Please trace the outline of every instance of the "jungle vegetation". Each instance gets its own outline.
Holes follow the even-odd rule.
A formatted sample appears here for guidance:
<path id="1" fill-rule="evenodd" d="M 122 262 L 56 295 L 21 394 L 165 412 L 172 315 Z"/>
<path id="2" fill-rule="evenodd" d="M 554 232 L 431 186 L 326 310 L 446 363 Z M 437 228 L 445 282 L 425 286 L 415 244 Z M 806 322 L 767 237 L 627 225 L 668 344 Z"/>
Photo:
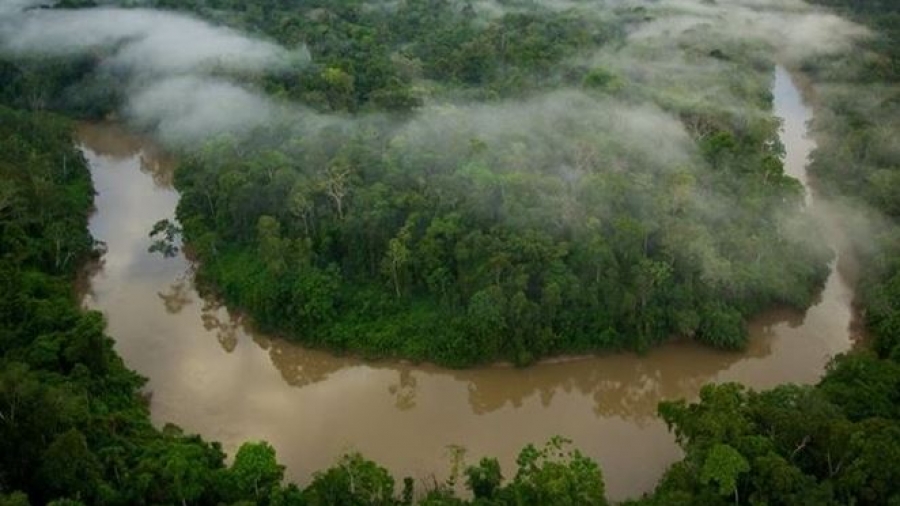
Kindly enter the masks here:
<path id="1" fill-rule="evenodd" d="M 745 317 L 774 304 L 808 305 L 825 274 L 829 256 L 815 236 L 798 238 L 783 232 L 807 229 L 799 185 L 783 173 L 777 123 L 771 116 L 771 70 L 764 46 L 728 44 L 701 31 L 683 34 L 676 45 L 703 68 L 726 72 L 731 105 L 694 100 L 707 83 L 702 75 L 673 87 L 646 69 L 673 56 L 660 48 L 625 44 L 626 28 L 647 21 L 645 11 L 622 9 L 598 24 L 558 11 L 508 14 L 485 22 L 461 2 L 402 2 L 391 17 L 360 2 L 207 2 L 145 2 L 141 5 L 185 10 L 293 45 L 306 44 L 315 62 L 287 72 L 241 77 L 271 95 L 296 101 L 317 114 L 361 119 L 314 128 L 290 122 L 256 130 L 248 137 L 221 137 L 184 156 L 175 182 L 183 195 L 178 214 L 186 239 L 202 261 L 201 278 L 231 303 L 249 310 L 262 327 L 288 333 L 305 343 L 374 356 L 394 355 L 458 366 L 499 359 L 525 364 L 553 353 L 646 347 L 679 334 L 719 347 L 741 347 Z M 139 378 L 116 355 L 100 314 L 80 309 L 73 287 L 80 266 L 103 251 L 86 230 L 93 192 L 84 158 L 73 144 L 71 121 L 46 110 L 82 117 L 106 116 L 125 100 L 116 77 L 93 56 L 0 61 L 0 206 L 0 504 L 373 504 L 605 504 L 600 468 L 559 439 L 523 450 L 510 476 L 491 458 L 463 467 L 452 479 L 420 494 L 362 456 L 349 454 L 304 487 L 286 483 L 272 446 L 262 442 L 244 444 L 229 464 L 220 447 L 172 427 L 153 428 Z M 696 403 L 664 402 L 659 411 L 686 451 L 653 492 L 634 504 L 900 504 L 900 267 L 896 229 L 900 158 L 896 149 L 900 37 L 897 7 L 887 1 L 816 0 L 869 26 L 876 34 L 839 59 L 808 59 L 801 69 L 815 85 L 817 150 L 812 167 L 828 194 L 866 203 L 883 218 L 873 225 L 875 241 L 857 243 L 864 267 L 859 287 L 871 344 L 835 360 L 819 384 L 753 392 L 734 384 L 707 386 Z M 628 51 L 645 66 L 625 67 L 606 50 Z M 677 118 L 685 137 L 657 127 L 665 116 Z M 586 46 L 605 55 L 596 61 L 575 57 Z M 549 130 L 527 121 L 534 114 L 550 120 Z M 638 114 L 650 121 L 629 126 L 620 119 Z M 94 2 L 66 1 L 60 6 L 85 8 Z M 583 111 L 567 121 L 559 109 Z M 444 114 L 416 116 L 423 109 Z"/>
<path id="2" fill-rule="evenodd" d="M 640 350 L 679 335 L 721 348 L 742 348 L 747 316 L 777 304 L 806 307 L 823 280 L 829 255 L 804 218 L 801 187 L 783 171 L 777 121 L 770 115 L 772 63 L 762 56 L 763 46 L 730 44 L 702 31 L 685 34 L 678 42 L 697 67 L 711 66 L 728 80 L 729 94 L 718 102 L 697 100 L 722 83 L 684 76 L 673 84 L 640 69 L 608 67 L 576 58 L 587 51 L 628 56 L 649 67 L 669 56 L 656 47 L 624 46 L 626 27 L 640 23 L 634 10 L 617 11 L 609 18 L 586 20 L 566 11 L 511 13 L 485 22 L 459 1 L 403 2 L 390 12 L 350 2 L 326 9 L 312 1 L 297 14 L 276 2 L 256 14 L 241 14 L 244 23 L 288 45 L 302 32 L 313 61 L 295 79 L 284 75 L 266 80 L 265 89 L 319 111 L 354 116 L 354 124 L 336 121 L 323 127 L 280 123 L 238 138 L 220 138 L 185 156 L 175 180 L 182 197 L 177 213 L 187 240 L 202 261 L 199 277 L 230 303 L 246 309 L 262 329 L 285 334 L 306 344 L 373 357 L 396 356 L 457 367 L 498 360 L 524 364 L 553 354 L 625 349 Z M 428 102 L 407 115 L 365 114 L 369 111 L 393 111 Z"/>

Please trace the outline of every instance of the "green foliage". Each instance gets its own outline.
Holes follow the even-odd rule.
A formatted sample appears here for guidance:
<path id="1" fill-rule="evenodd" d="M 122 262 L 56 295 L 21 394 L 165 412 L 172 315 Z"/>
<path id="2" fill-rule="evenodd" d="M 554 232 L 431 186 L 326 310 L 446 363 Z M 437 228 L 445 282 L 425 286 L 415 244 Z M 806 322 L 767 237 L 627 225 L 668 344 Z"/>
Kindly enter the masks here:
<path id="1" fill-rule="evenodd" d="M 678 165 L 657 162 L 646 150 L 621 143 L 603 123 L 558 124 L 573 173 L 533 148 L 534 139 L 446 135 L 439 146 L 417 146 L 413 130 L 376 124 L 348 134 L 328 132 L 290 143 L 269 131 L 245 146 L 223 140 L 186 159 L 176 178 L 183 195 L 178 212 L 186 237 L 203 261 L 201 279 L 217 287 L 228 302 L 247 309 L 263 328 L 288 330 L 313 344 L 375 356 L 396 355 L 460 366 L 504 357 L 523 365 L 548 354 L 612 348 L 641 349 L 679 333 L 725 349 L 744 345 L 744 317 L 778 302 L 804 306 L 823 277 L 826 254 L 783 239 L 777 228 L 783 213 L 795 214 L 802 200 L 796 183 L 783 175 L 776 123 L 768 116 L 768 72 L 751 55 L 679 43 L 719 63 L 742 85 L 740 100 L 764 113 L 735 117 L 733 104 L 696 105 L 682 89 L 629 81 L 625 73 L 571 63 L 577 50 L 622 42 L 627 24 L 639 22 L 639 10 L 611 23 L 586 22 L 569 12 L 549 9 L 479 20 L 468 1 L 399 2 L 392 11 L 358 1 L 154 1 L 146 4 L 185 10 L 237 27 L 264 33 L 288 46 L 309 45 L 315 64 L 261 79 L 266 90 L 322 110 L 411 112 L 425 93 L 495 101 L 564 86 L 651 102 L 679 117 L 695 148 Z M 85 229 L 92 191 L 84 160 L 71 143 L 71 125 L 57 116 L 0 109 L 0 505 L 55 504 L 411 504 L 415 497 L 408 480 L 399 499 L 388 471 L 354 453 L 318 474 L 305 490 L 286 485 L 273 448 L 264 442 L 243 445 L 229 468 L 220 447 L 172 428 L 153 429 L 140 389 L 145 381 L 124 367 L 103 330 L 103 316 L 80 309 L 70 290 L 76 271 L 98 248 Z M 759 394 L 731 384 L 705 387 L 697 403 L 663 402 L 659 412 L 685 449 L 685 458 L 669 470 L 646 504 L 900 504 L 900 350 L 900 267 L 890 226 L 878 230 L 879 252 L 865 256 L 862 294 L 875 352 L 836 358 L 819 387 L 782 386 Z M 890 94 L 864 104 L 838 92 L 821 97 L 834 124 L 816 123 L 822 138 L 813 166 L 828 190 L 860 197 L 893 219 L 897 217 L 898 163 L 892 146 L 899 102 Z M 505 484 L 498 461 L 487 458 L 464 472 L 475 504 L 606 504 L 599 466 L 556 437 L 543 448 L 525 447 L 514 478 Z M 92 59 L 48 59 L 37 61 L 0 60 L 0 102 L 35 111 L 58 108 L 91 118 L 108 113 L 122 100 L 114 76 Z M 806 62 L 813 80 L 898 83 L 897 7 L 887 1 L 816 0 L 847 9 L 880 31 L 858 63 L 840 71 L 823 61 Z M 465 504 L 446 483 L 426 492 L 419 504 Z M 174 252 L 175 225 L 162 223 L 155 230 L 160 252 Z M 724 214 L 706 209 L 696 195 L 719 195 L 738 211 Z M 92 2 L 70 1 L 61 6 L 84 7 Z"/>
<path id="2" fill-rule="evenodd" d="M 139 391 L 145 381 L 123 365 L 104 332 L 105 321 L 99 313 L 82 311 L 72 288 L 78 268 L 96 252 L 86 226 L 93 193 L 85 160 L 73 145 L 72 123 L 50 114 L 21 112 L 0 107 L 0 332 L 0 491 L 23 491 L 0 497 L 1 504 L 211 504 L 248 499 L 259 502 L 252 485 L 255 479 L 271 489 L 281 504 L 290 504 L 291 488 L 281 488 L 281 472 L 268 445 L 249 445 L 238 454 L 233 469 L 224 469 L 224 455 L 218 448 L 170 427 L 161 432 L 151 426 L 146 403 Z M 226 483 L 237 483 L 240 489 L 232 495 Z"/>
<path id="3" fill-rule="evenodd" d="M 871 28 L 873 34 L 836 58 L 805 61 L 803 70 L 816 86 L 824 90 L 817 99 L 819 112 L 814 123 L 818 147 L 813 155 L 810 169 L 821 182 L 824 192 L 864 203 L 885 219 L 875 220 L 861 233 L 853 235 L 855 251 L 861 270 L 859 288 L 860 302 L 866 309 L 866 325 L 872 334 L 874 350 L 881 356 L 900 355 L 900 307 L 897 303 L 900 297 L 900 244 L 897 225 L 900 218 L 900 156 L 896 149 L 896 138 L 900 130 L 900 101 L 896 92 L 900 82 L 900 11 L 896 2 L 877 0 L 813 0 L 818 4 L 829 6 Z"/>
<path id="4" fill-rule="evenodd" d="M 740 349 L 746 341 L 745 318 L 776 303 L 805 307 L 826 275 L 830 253 L 814 242 L 785 237 L 782 224 L 786 216 L 802 215 L 800 185 L 783 175 L 777 122 L 768 117 L 771 103 L 750 92 L 743 98 L 753 113 L 735 119 L 732 104 L 698 110 L 656 95 L 658 90 L 636 87 L 629 92 L 678 114 L 696 145 L 672 148 L 678 161 L 652 155 L 656 146 L 608 121 L 610 105 L 581 94 L 561 94 L 519 105 L 505 103 L 487 108 L 446 106 L 448 112 L 396 118 L 399 126 L 366 116 L 345 131 L 327 129 L 291 139 L 273 127 L 250 140 L 220 139 L 185 157 L 174 181 L 182 196 L 178 209 L 187 242 L 195 245 L 201 263 L 199 277 L 229 303 L 247 310 L 262 329 L 284 332 L 306 344 L 378 357 L 397 356 L 457 367 L 500 359 L 523 365 L 549 355 L 611 349 L 643 350 L 679 334 L 719 348 Z M 727 65 L 755 85 L 768 86 L 770 68 L 754 69 L 737 53 Z M 532 27 L 544 21 L 511 16 L 503 22 Z M 579 31 L 580 21 L 550 16 L 554 23 Z M 540 115 L 555 130 L 520 124 Z M 495 116 L 504 116 L 502 132 L 491 126 Z M 720 198 L 729 208 L 711 209 Z"/>
<path id="5" fill-rule="evenodd" d="M 0 506 L 30 506 L 30 503 L 28 499 L 27 495 L 21 492 L 14 492 L 10 494 L 0 494 Z"/>
<path id="6" fill-rule="evenodd" d="M 699 403 L 688 404 L 683 401 L 660 404 L 660 414 L 674 431 L 686 454 L 686 458 L 669 470 L 653 495 L 638 502 L 645 504 L 716 504 L 730 496 L 735 503 L 760 504 L 887 504 L 898 499 L 896 453 L 900 448 L 900 414 L 896 410 L 897 403 L 889 401 L 896 393 L 896 363 L 877 359 L 866 352 L 838 357 L 818 387 L 785 385 L 765 392 L 750 392 L 735 384 L 703 387 Z M 868 397 L 872 402 L 870 408 L 861 400 Z"/>
<path id="7" fill-rule="evenodd" d="M 186 11 L 214 22 L 263 35 L 289 48 L 307 46 L 313 62 L 265 76 L 231 78 L 323 111 L 359 114 L 355 127 L 297 133 L 280 125 L 254 132 L 250 139 L 219 139 L 184 160 L 176 176 L 184 238 L 202 262 L 199 278 L 233 305 L 248 311 L 262 329 L 283 332 L 309 344 L 376 357 L 397 356 L 458 367 L 502 359 L 524 365 L 549 355 L 611 349 L 642 350 L 679 334 L 719 348 L 740 349 L 746 341 L 745 318 L 776 303 L 806 307 L 827 272 L 828 252 L 782 235 L 783 216 L 799 214 L 802 200 L 798 184 L 783 174 L 777 122 L 770 116 L 770 63 L 761 64 L 754 47 L 709 47 L 721 34 L 679 35 L 674 51 L 721 69 L 723 82 L 708 82 L 684 75 L 643 79 L 614 63 L 585 64 L 583 54 L 618 54 L 652 68 L 657 48 L 625 47 L 629 30 L 648 20 L 628 9 L 564 9 L 535 2 L 488 14 L 483 4 L 460 0 L 405 1 L 388 3 L 269 0 L 263 2 L 150 0 L 139 5 Z M 76 97 L 87 97 L 103 111 L 119 104 L 114 75 L 98 59 L 37 61 L 0 61 L 0 76 L 8 77 L 0 101 L 36 109 L 48 107 L 89 115 Z M 609 96 L 652 105 L 681 120 L 671 128 L 690 134 L 672 153 L 655 157 L 658 118 L 625 129 L 610 118 L 620 115 Z M 547 131 L 516 130 L 517 118 L 503 119 L 501 133 L 487 128 L 494 120 L 464 109 L 470 126 L 450 120 L 445 127 L 432 117 L 456 117 L 458 103 L 496 104 L 497 117 L 546 95 L 530 116 L 546 118 Z M 153 251 L 175 254 L 178 227 L 162 222 L 153 230 Z M 67 265 L 73 227 L 54 224 L 56 261 Z M 707 99 L 723 87 L 734 88 L 734 102 L 710 103 Z M 448 112 L 414 113 L 426 96 Z M 552 90 L 581 88 L 580 103 Z M 560 109 L 579 111 L 589 107 L 583 116 L 558 115 Z"/>
<path id="8" fill-rule="evenodd" d="M 312 482 L 303 493 L 306 504 L 313 506 L 340 505 L 350 506 L 357 505 L 367 505 L 378 506 L 395 504 L 394 491 L 394 480 L 385 469 L 357 454 L 345 455 L 334 467 L 324 472 L 317 473 Z"/>
<path id="9" fill-rule="evenodd" d="M 698 340 L 720 348 L 731 349 L 742 348 L 746 340 L 746 332 L 741 314 L 734 309 L 720 304 L 713 303 L 706 306 L 702 311 L 703 316 L 697 331 Z"/>
<path id="10" fill-rule="evenodd" d="M 502 482 L 503 478 L 499 462 L 495 459 L 485 457 L 480 461 L 478 466 L 472 466 L 467 468 L 465 472 L 466 476 L 466 485 L 472 492 L 476 499 L 490 499 L 494 497 Z"/>
<path id="11" fill-rule="evenodd" d="M 705 484 L 717 484 L 720 495 L 730 495 L 737 492 L 737 482 L 740 475 L 750 471 L 750 466 L 745 458 L 733 448 L 725 444 L 715 444 L 707 455 L 700 472 L 700 483 Z M 736 495 L 735 502 L 739 501 Z"/>
<path id="12" fill-rule="evenodd" d="M 229 475 L 237 489 L 237 497 L 252 498 L 258 503 L 270 496 L 273 491 L 277 491 L 283 479 L 284 466 L 278 464 L 274 450 L 268 443 L 263 442 L 259 443 L 244 443 L 239 449 L 231 466 Z"/>
<path id="13" fill-rule="evenodd" d="M 887 360 L 880 360 L 875 356 L 865 351 L 839 357 L 830 364 L 826 377 L 821 382 L 820 389 L 834 403 L 841 406 L 849 419 L 856 421 L 872 418 L 900 419 L 900 363 Z"/>
<path id="14" fill-rule="evenodd" d="M 570 450 L 566 448 L 570 441 L 555 436 L 540 450 L 530 445 L 524 448 L 517 459 L 518 471 L 514 480 L 503 492 L 503 497 L 509 497 L 508 502 L 521 505 L 578 505 L 583 504 L 606 505 L 604 482 L 598 464 L 583 456 L 578 450 Z"/>
<path id="15" fill-rule="evenodd" d="M 101 479 L 101 469 L 99 459 L 89 450 L 85 436 L 76 429 L 71 429 L 55 438 L 41 456 L 42 464 L 38 473 L 42 481 L 48 488 L 47 492 L 54 495 L 64 496 L 70 494 L 76 497 L 91 498 Z"/>
<path id="16" fill-rule="evenodd" d="M 593 89 L 609 92 L 618 91 L 623 85 L 621 79 L 611 72 L 602 68 L 594 68 L 587 73 L 583 80 L 583 86 Z"/>

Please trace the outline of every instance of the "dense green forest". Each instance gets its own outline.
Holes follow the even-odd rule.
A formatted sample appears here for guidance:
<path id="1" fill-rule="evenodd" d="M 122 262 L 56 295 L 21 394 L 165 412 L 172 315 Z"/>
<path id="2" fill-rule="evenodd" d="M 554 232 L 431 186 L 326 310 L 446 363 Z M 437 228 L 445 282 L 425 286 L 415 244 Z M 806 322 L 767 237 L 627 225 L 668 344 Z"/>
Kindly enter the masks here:
<path id="1" fill-rule="evenodd" d="M 769 90 L 773 65 L 764 44 L 729 42 L 707 27 L 680 35 L 673 49 L 626 43 L 625 32 L 649 20 L 643 9 L 622 8 L 593 20 L 555 9 L 508 13 L 485 21 L 466 2 L 401 2 L 390 14 L 361 2 L 134 2 L 186 11 L 309 50 L 312 63 L 287 71 L 238 78 L 280 99 L 301 103 L 319 123 L 294 121 L 208 142 L 200 152 L 184 152 L 176 183 L 183 195 L 178 214 L 187 240 L 204 264 L 200 276 L 230 302 L 247 309 L 264 328 L 289 333 L 302 342 L 377 356 L 397 355 L 457 366 L 504 358 L 523 364 L 550 354 L 612 348 L 642 349 L 677 334 L 717 346 L 741 347 L 745 317 L 774 304 L 807 305 L 822 281 L 829 256 L 814 233 L 796 240 L 788 233 L 813 228 L 803 216 L 801 188 L 784 174 Z M 94 55 L 0 60 L 0 102 L 0 142 L 0 504 L 604 504 L 601 469 L 560 439 L 523 450 L 510 477 L 489 457 L 414 498 L 411 479 L 398 486 L 386 470 L 358 455 L 348 455 L 302 488 L 286 483 L 272 447 L 265 443 L 245 443 L 228 465 L 220 448 L 172 427 L 152 428 L 140 377 L 128 370 L 112 349 L 101 314 L 80 310 L 73 286 L 80 265 L 103 250 L 86 232 L 93 188 L 67 119 L 39 110 L 50 109 L 81 117 L 104 117 L 123 104 L 121 79 Z M 887 1 L 816 0 L 870 25 L 876 35 L 840 58 L 806 59 L 802 68 L 817 90 L 815 130 L 819 146 L 812 165 L 824 192 L 865 202 L 882 215 L 857 242 L 864 267 L 859 287 L 872 347 L 836 359 L 819 385 L 752 392 L 733 384 L 705 387 L 699 403 L 665 402 L 659 411 L 685 449 L 685 458 L 667 472 L 656 491 L 634 504 L 900 504 L 900 259 L 896 228 L 900 158 L 896 150 L 900 40 L 898 7 Z M 662 76 L 647 69 L 686 54 L 695 65 Z M 722 88 L 700 69 L 728 78 L 726 100 L 707 99 Z M 587 62 L 574 56 L 588 46 L 604 56 Z M 625 68 L 619 58 L 643 64 Z"/>
<path id="2" fill-rule="evenodd" d="M 686 451 L 686 458 L 669 469 L 653 495 L 634 504 L 900 504 L 900 468 L 895 464 L 900 458 L 900 266 L 900 244 L 897 232 L 900 161 L 896 141 L 900 126 L 900 5 L 889 1 L 815 0 L 870 27 L 874 34 L 837 58 L 808 59 L 802 66 L 803 75 L 811 81 L 815 116 L 811 129 L 818 144 L 810 166 L 820 192 L 834 199 L 845 199 L 846 224 L 859 235 L 853 239 L 861 270 L 857 293 L 870 335 L 865 348 L 837 358 L 816 387 L 782 386 L 769 391 L 754 393 L 736 385 L 707 386 L 698 404 L 662 403 L 659 411 Z"/>
<path id="3" fill-rule="evenodd" d="M 651 44 L 625 45 L 624 28 L 641 22 L 635 10 L 626 9 L 592 19 L 550 8 L 483 21 L 457 2 L 403 2 L 390 11 L 350 2 L 326 10 L 312 2 L 299 17 L 288 3 L 273 2 L 259 21 L 251 10 L 240 15 L 244 23 L 286 43 L 295 40 L 294 27 L 283 19 L 296 19 L 314 61 L 300 73 L 322 75 L 328 90 L 307 90 L 319 80 L 267 82 L 266 89 L 322 111 L 392 110 L 376 103 L 384 98 L 420 94 L 429 102 L 407 117 L 359 114 L 355 123 L 316 128 L 304 123 L 262 127 L 247 138 L 221 139 L 186 157 L 175 178 L 182 197 L 178 211 L 186 239 L 202 262 L 200 277 L 232 304 L 246 309 L 262 329 L 284 333 L 304 343 L 376 357 L 397 356 L 459 367 L 503 358 L 521 365 L 547 355 L 607 349 L 642 349 L 675 336 L 687 336 L 714 346 L 739 349 L 745 343 L 745 317 L 779 303 L 804 308 L 823 281 L 829 256 L 804 220 L 800 185 L 783 174 L 777 121 L 770 116 L 772 62 L 764 58 L 765 45 L 729 43 L 713 33 L 691 32 L 681 37 L 673 55 Z M 722 84 L 692 75 L 628 77 L 603 66 L 577 62 L 575 49 L 635 59 L 648 67 L 686 52 L 694 65 L 713 65 L 727 76 L 730 93 L 718 102 L 700 100 Z M 405 78 L 400 73 L 409 63 L 416 71 Z"/>
<path id="4" fill-rule="evenodd" d="M 900 358 L 900 252 L 900 234 L 896 225 L 900 219 L 900 158 L 897 141 L 900 128 L 900 5 L 893 2 L 853 2 L 838 0 L 816 0 L 867 23 L 877 34 L 854 51 L 834 60 L 817 60 L 806 62 L 803 71 L 816 83 L 817 116 L 812 126 L 819 145 L 809 169 L 817 176 L 826 194 L 861 200 L 881 218 L 871 221 L 856 242 L 861 265 L 860 300 L 866 312 L 866 320 L 875 337 L 874 348 L 880 354 Z"/>

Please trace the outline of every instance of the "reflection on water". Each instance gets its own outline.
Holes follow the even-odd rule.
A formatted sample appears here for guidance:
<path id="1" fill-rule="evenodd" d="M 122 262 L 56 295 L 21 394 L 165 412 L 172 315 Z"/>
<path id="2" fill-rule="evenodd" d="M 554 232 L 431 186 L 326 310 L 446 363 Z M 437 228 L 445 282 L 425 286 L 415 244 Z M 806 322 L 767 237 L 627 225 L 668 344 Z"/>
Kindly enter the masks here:
<path id="1" fill-rule="evenodd" d="M 106 123 L 107 124 L 80 124 L 78 135 L 80 142 L 96 155 L 118 160 L 129 159 L 135 162 L 140 171 L 151 176 L 155 185 L 159 188 L 168 190 L 172 188 L 175 163 L 174 159 L 168 156 L 154 143 L 148 142 L 146 138 L 131 134 L 123 125 Z"/>
<path id="2" fill-rule="evenodd" d="M 180 280 L 169 287 L 166 291 L 157 293 L 167 312 L 171 314 L 177 314 L 188 304 L 193 303 L 193 291 L 191 286 L 184 280 Z"/>
<path id="3" fill-rule="evenodd" d="M 509 474 L 517 451 L 528 442 L 543 442 L 553 434 L 567 436 L 603 466 L 610 497 L 618 499 L 650 490 L 666 466 L 679 457 L 679 450 L 655 412 L 659 400 L 696 396 L 703 383 L 737 380 L 760 389 L 784 382 L 816 382 L 830 356 L 848 349 L 852 292 L 840 274 L 832 272 L 819 303 L 804 314 L 776 310 L 753 321 L 750 349 L 741 354 L 717 352 L 684 342 L 671 343 L 642 356 L 628 354 L 556 361 L 525 369 L 494 367 L 462 371 L 392 362 L 368 363 L 299 347 L 282 340 L 255 334 L 226 308 L 196 294 L 190 263 L 181 256 L 169 259 L 147 253 L 149 230 L 156 221 L 172 217 L 178 196 L 171 189 L 172 164 L 144 140 L 109 125 L 84 125 L 79 134 L 99 193 L 91 223 L 92 234 L 109 245 L 102 265 L 92 277 L 85 304 L 107 314 L 110 334 L 128 364 L 150 379 L 153 418 L 158 423 L 170 421 L 218 441 L 230 452 L 243 440 L 268 439 L 276 448 L 291 477 L 304 483 L 313 471 L 329 466 L 344 452 L 357 450 L 389 467 L 397 476 L 409 475 L 421 481 L 446 474 L 448 445 L 465 445 L 470 461 L 485 455 L 499 456 Z M 784 116 L 788 169 L 800 177 L 811 143 L 804 135 L 809 114 L 785 73 L 780 72 L 775 90 L 778 111 Z M 834 244 L 840 243 L 837 227 L 827 228 Z"/>
<path id="4" fill-rule="evenodd" d="M 201 319 L 205 330 L 209 332 L 214 332 L 219 343 L 226 352 L 230 353 L 234 351 L 237 345 L 238 339 L 238 331 L 241 327 L 239 319 L 232 316 L 222 308 L 221 304 L 216 301 L 209 299 L 205 299 L 202 310 Z"/>

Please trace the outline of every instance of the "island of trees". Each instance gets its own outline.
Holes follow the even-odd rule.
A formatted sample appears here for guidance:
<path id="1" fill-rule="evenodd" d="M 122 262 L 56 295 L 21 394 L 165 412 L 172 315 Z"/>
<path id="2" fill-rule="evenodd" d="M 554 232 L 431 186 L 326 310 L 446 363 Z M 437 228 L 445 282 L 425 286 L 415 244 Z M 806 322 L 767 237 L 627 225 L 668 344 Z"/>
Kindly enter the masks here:
<path id="1" fill-rule="evenodd" d="M 622 48 L 627 30 L 649 16 L 640 8 L 623 8 L 590 22 L 561 9 L 515 12 L 485 21 L 464 1 L 399 2 L 392 11 L 366 8 L 363 2 L 218 2 L 145 2 L 151 6 L 185 10 L 292 45 L 307 44 L 314 63 L 248 80 L 268 94 L 304 104 L 314 114 L 358 119 L 315 129 L 289 120 L 183 152 L 175 183 L 183 196 L 177 212 L 186 242 L 201 262 L 200 279 L 228 302 L 249 312 L 260 327 L 313 345 L 375 357 L 397 356 L 455 366 L 505 359 L 523 365 L 550 354 L 645 348 L 678 335 L 728 349 L 743 346 L 745 318 L 776 303 L 806 307 L 824 278 L 830 254 L 817 237 L 784 233 L 813 229 L 804 213 L 801 187 L 783 172 L 777 122 L 771 115 L 771 63 L 763 45 L 729 43 L 701 30 L 678 39 L 690 54 L 728 70 L 728 103 L 693 100 L 706 82 L 698 75 L 689 89 L 671 89 L 661 79 L 577 59 L 578 50 Z M 302 488 L 286 482 L 273 448 L 264 442 L 244 444 L 228 465 L 220 447 L 173 427 L 153 428 L 140 378 L 114 353 L 101 314 L 80 309 L 73 287 L 80 267 L 103 250 L 86 231 L 93 191 L 85 161 L 73 142 L 71 117 L 98 117 L 117 109 L 125 98 L 110 71 L 92 55 L 36 60 L 5 56 L 0 65 L 0 281 L 0 505 L 155 504 L 389 505 L 394 504 L 605 504 L 602 471 L 560 437 L 522 450 L 515 470 L 503 470 L 494 458 L 463 466 L 446 482 L 419 493 L 361 455 L 347 455 Z M 875 33 L 838 58 L 807 59 L 800 68 L 818 90 L 814 131 L 819 144 L 811 168 L 825 193 L 864 202 L 881 215 L 868 242 L 858 242 L 860 303 L 871 338 L 862 349 L 835 359 L 820 384 L 753 392 L 734 384 L 707 386 L 696 403 L 665 402 L 658 409 L 686 451 L 651 494 L 630 504 L 900 504 L 900 236 L 897 232 L 900 156 L 893 141 L 900 130 L 900 8 L 887 1 L 816 0 L 870 27 Z M 658 47 L 625 48 L 652 65 Z M 656 121 L 676 117 L 683 139 Z M 654 123 L 628 124 L 642 113 Z M 547 128 L 527 120 L 538 114 Z"/>
<path id="2" fill-rule="evenodd" d="M 503 359 L 522 365 L 548 355 L 622 349 L 641 350 L 677 335 L 722 348 L 741 348 L 746 340 L 745 318 L 779 303 L 805 308 L 824 279 L 830 254 L 812 238 L 785 233 L 787 219 L 798 220 L 794 230 L 815 228 L 803 219 L 801 186 L 783 173 L 777 121 L 770 115 L 772 62 L 760 61 L 758 46 L 726 48 L 711 33 L 688 36 L 681 42 L 728 73 L 734 92 L 720 102 L 700 101 L 689 92 L 675 92 L 656 79 L 633 83 L 608 68 L 573 61 L 576 51 L 603 51 L 621 44 L 636 11 L 624 10 L 607 20 L 581 20 L 564 11 L 509 14 L 486 23 L 456 2 L 405 2 L 390 12 L 348 4 L 327 7 L 331 17 L 300 16 L 295 26 L 278 21 L 297 18 L 278 3 L 262 11 L 263 19 L 241 18 L 285 44 L 307 34 L 313 58 L 294 80 L 280 75 L 265 82 L 272 94 L 294 98 L 321 112 L 360 115 L 355 125 L 318 129 L 280 124 L 237 139 L 222 139 L 186 156 L 175 178 L 182 198 L 177 212 L 187 240 L 202 263 L 199 278 L 231 304 L 246 309 L 260 328 L 312 345 L 374 357 L 394 356 L 458 367 Z M 366 115 L 365 111 L 402 111 L 414 105 L 414 84 L 447 106 L 422 106 L 411 119 Z M 690 134 L 680 139 L 663 112 L 681 119 Z M 397 54 L 416 62 L 416 71 L 401 75 Z"/>

